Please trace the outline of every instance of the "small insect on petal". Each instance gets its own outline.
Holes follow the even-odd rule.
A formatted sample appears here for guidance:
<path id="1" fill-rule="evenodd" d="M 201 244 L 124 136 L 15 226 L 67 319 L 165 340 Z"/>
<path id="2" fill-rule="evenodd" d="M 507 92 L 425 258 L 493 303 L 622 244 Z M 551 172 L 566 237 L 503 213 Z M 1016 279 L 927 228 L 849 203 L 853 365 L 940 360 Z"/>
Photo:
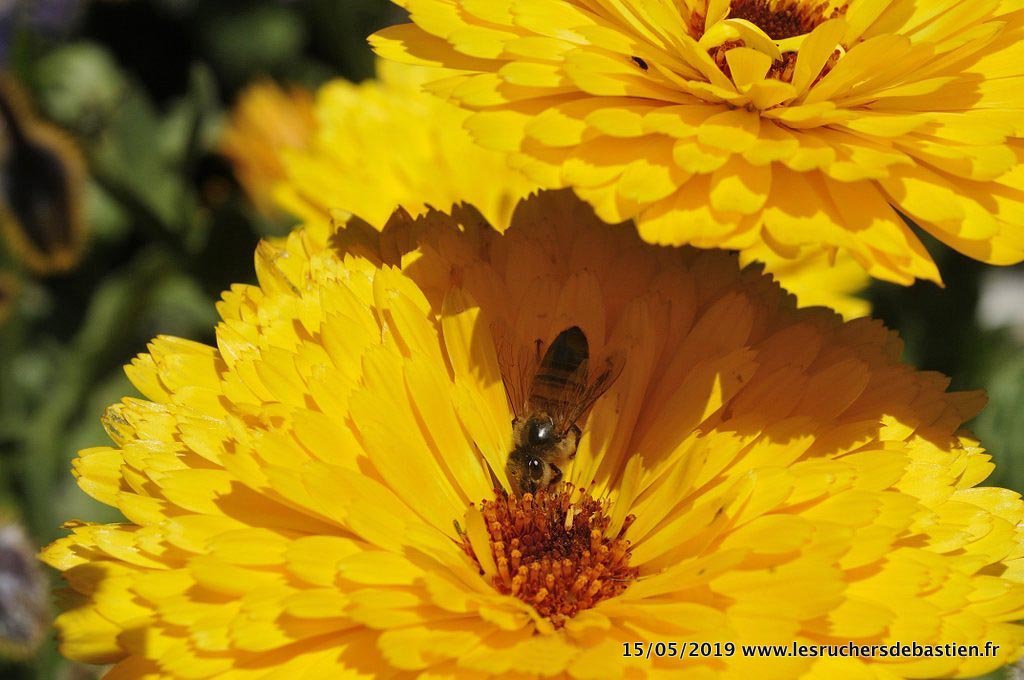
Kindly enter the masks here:
<path id="1" fill-rule="evenodd" d="M 49 625 L 48 591 L 44 577 L 34 557 L 34 551 L 24 531 L 18 524 L 10 523 L 0 526 L 0 657 L 24 658 L 31 655 L 41 642 Z"/>
<path id="2" fill-rule="evenodd" d="M 649 69 L 647 62 L 643 59 L 637 56 L 632 56 L 631 59 L 633 62 L 643 70 L 646 71 Z"/>
<path id="3" fill-rule="evenodd" d="M 78 262 L 83 241 L 82 208 L 84 189 L 84 164 L 76 147 L 63 132 L 32 117 L 19 88 L 9 79 L 0 81 L 0 216 L 0 227 L 12 251 L 30 268 L 41 273 L 67 270 Z"/>

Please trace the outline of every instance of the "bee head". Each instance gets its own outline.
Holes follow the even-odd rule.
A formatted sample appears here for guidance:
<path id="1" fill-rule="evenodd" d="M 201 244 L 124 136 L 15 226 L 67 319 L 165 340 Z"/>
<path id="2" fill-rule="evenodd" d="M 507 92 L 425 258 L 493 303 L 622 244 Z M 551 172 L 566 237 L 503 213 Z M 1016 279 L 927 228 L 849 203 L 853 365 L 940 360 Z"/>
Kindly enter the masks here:
<path id="1" fill-rule="evenodd" d="M 562 473 L 559 467 L 534 455 L 527 448 L 518 448 L 510 455 L 506 467 L 506 474 L 514 492 L 518 495 L 529 493 L 535 493 L 541 489 L 545 489 L 562 480 Z"/>

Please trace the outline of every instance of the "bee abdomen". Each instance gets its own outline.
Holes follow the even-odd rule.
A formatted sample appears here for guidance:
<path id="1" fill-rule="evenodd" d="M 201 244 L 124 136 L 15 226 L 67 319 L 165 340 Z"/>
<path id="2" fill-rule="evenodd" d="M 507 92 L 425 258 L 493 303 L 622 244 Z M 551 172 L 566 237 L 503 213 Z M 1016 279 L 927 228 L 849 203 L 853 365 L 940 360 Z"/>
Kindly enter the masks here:
<path id="1" fill-rule="evenodd" d="M 581 329 L 574 326 L 560 333 L 547 349 L 531 385 L 530 402 L 536 407 L 551 409 L 564 401 L 566 397 L 581 390 L 586 379 L 585 370 L 580 370 L 588 359 L 589 355 L 588 343 Z"/>

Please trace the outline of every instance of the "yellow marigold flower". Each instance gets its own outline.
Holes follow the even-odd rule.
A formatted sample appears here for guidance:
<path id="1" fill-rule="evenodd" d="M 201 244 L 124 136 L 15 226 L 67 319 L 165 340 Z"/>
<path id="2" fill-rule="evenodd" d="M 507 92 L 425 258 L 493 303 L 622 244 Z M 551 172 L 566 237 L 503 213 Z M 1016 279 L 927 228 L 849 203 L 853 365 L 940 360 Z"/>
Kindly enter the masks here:
<path id="1" fill-rule="evenodd" d="M 382 233 L 355 219 L 326 240 L 305 229 L 257 249 L 258 286 L 237 285 L 222 298 L 216 347 L 162 336 L 127 371 L 144 397 L 112 406 L 103 420 L 115 446 L 82 450 L 73 467 L 83 491 L 125 513 L 122 525 L 71 523 L 72 534 L 47 547 L 42 559 L 62 572 L 71 590 L 58 624 L 63 653 L 76 660 L 115 664 L 113 678 L 327 678 L 413 671 L 436 677 L 516 674 L 602 678 L 666 671 L 751 677 L 839 676 L 915 677 L 981 673 L 1021 656 L 1024 606 L 1024 503 L 1011 490 L 977 487 L 994 466 L 959 426 L 982 405 L 978 393 L 946 393 L 947 379 L 899 363 L 900 341 L 874 320 L 843 321 L 822 308 L 801 309 L 767 277 L 723 252 L 644 245 L 631 225 L 607 226 L 569 192 L 542 193 L 519 204 L 507 232 L 495 231 L 470 207 L 413 220 L 400 210 Z M 502 357 L 529 355 L 574 325 L 584 332 L 594 367 L 605 357 L 624 356 L 622 372 L 590 413 L 564 486 L 519 498 L 506 496 L 512 413 L 503 381 L 515 382 L 515 366 Z M 983 658 L 745 658 L 741 655 L 685 659 L 625 658 L 623 642 L 664 640 L 748 643 L 998 643 L 998 655 Z"/>
<path id="2" fill-rule="evenodd" d="M 220 151 L 233 165 L 236 176 L 252 202 L 263 215 L 272 216 L 279 213 L 272 196 L 274 188 L 286 175 L 281 156 L 283 150 L 303 148 L 308 145 L 316 124 L 313 112 L 313 96 L 307 89 L 294 85 L 286 89 L 269 80 L 264 80 L 248 86 L 239 96 L 220 140 Z"/>
<path id="3" fill-rule="evenodd" d="M 334 210 L 356 215 L 381 229 L 398 205 L 415 215 L 423 214 L 431 206 L 443 210 L 462 202 L 474 205 L 498 230 L 506 229 L 516 202 L 537 186 L 508 165 L 505 154 L 481 148 L 462 127 L 469 114 L 420 90 L 436 70 L 383 61 L 378 64 L 379 79 L 356 85 L 343 80 L 330 81 L 317 92 L 314 115 L 317 123 L 310 142 L 301 149 L 277 146 L 278 162 L 285 172 L 273 195 L 284 210 L 299 217 L 308 229 L 328 229 Z M 856 295 L 867 286 L 868 278 L 847 253 L 839 253 L 836 266 L 819 250 L 790 259 L 781 258 L 766 248 L 759 257 L 787 290 L 796 293 L 801 305 L 828 305 L 850 319 L 870 313 L 870 305 Z"/>
<path id="4" fill-rule="evenodd" d="M 288 181 L 277 194 L 284 208 L 308 221 L 324 223 L 331 210 L 342 210 L 381 228 L 399 205 L 416 215 L 424 213 L 429 205 L 443 210 L 463 201 L 476 206 L 491 223 L 504 229 L 518 200 L 536 186 L 508 165 L 504 154 L 479 147 L 462 127 L 467 113 L 419 90 L 431 70 L 381 62 L 378 79 L 357 85 L 340 79 L 327 83 L 316 96 L 316 129 L 308 149 L 281 153 Z"/>
<path id="5" fill-rule="evenodd" d="M 864 269 L 846 252 L 836 252 L 834 258 L 824 251 L 809 250 L 791 259 L 779 255 L 764 244 L 740 252 L 740 264 L 745 265 L 755 262 L 762 262 L 766 272 L 772 274 L 785 290 L 796 295 L 799 306 L 823 306 L 831 308 L 848 320 L 869 315 L 871 311 L 871 303 L 860 296 L 870 280 Z"/>
<path id="6" fill-rule="evenodd" d="M 372 39 L 380 55 L 462 71 L 431 86 L 433 90 L 476 112 L 466 123 L 483 144 L 512 153 L 514 162 L 544 187 L 573 187 L 609 223 L 634 217 L 647 242 L 745 249 L 763 241 L 781 256 L 792 257 L 801 246 L 845 248 L 873 276 L 909 285 L 916 277 L 940 281 L 935 265 L 900 213 L 955 249 L 988 263 L 1006 264 L 1024 261 L 1024 174 L 1018 161 L 1024 124 L 1024 23 L 1019 0 L 622 0 L 614 3 L 595 0 L 394 0 L 409 11 L 415 23 L 387 28 Z"/>

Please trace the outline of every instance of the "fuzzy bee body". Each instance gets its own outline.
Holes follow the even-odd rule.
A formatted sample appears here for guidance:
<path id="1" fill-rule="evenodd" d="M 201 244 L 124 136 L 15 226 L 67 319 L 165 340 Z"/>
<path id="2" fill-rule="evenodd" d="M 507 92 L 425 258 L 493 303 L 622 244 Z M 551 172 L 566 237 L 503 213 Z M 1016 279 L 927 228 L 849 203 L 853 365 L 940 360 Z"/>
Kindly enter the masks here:
<path id="1" fill-rule="evenodd" d="M 531 377 L 525 404 L 516 405 L 516 390 L 509 389 L 516 415 L 512 423 L 513 435 L 513 448 L 506 465 L 506 473 L 515 494 L 534 493 L 562 481 L 564 467 L 574 458 L 582 434 L 578 424 L 601 395 L 607 390 L 618 375 L 617 367 L 610 359 L 606 368 L 593 378 L 589 374 L 590 352 L 586 336 L 579 327 L 573 326 L 561 332 L 548 346 Z"/>

